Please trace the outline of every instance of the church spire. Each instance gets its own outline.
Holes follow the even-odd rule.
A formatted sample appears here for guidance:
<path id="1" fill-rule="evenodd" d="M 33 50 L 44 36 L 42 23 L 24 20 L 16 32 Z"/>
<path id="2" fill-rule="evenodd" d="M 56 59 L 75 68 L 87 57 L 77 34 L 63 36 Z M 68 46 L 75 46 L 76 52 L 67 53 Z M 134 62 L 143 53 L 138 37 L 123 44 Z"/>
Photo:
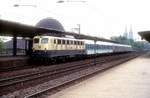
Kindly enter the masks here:
<path id="1" fill-rule="evenodd" d="M 128 38 L 127 26 L 126 24 L 125 29 L 125 31 L 123 35 L 124 37 Z"/>
<path id="2" fill-rule="evenodd" d="M 133 39 L 133 36 L 132 25 L 130 25 L 129 37 L 129 39 Z"/>

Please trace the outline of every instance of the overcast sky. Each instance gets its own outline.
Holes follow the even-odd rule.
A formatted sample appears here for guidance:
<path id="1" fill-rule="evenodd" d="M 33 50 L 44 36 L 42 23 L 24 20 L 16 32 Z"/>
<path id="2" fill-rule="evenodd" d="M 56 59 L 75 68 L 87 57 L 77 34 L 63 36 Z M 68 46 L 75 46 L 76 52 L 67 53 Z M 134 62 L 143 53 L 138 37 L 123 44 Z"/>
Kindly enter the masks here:
<path id="1" fill-rule="evenodd" d="M 0 0 L 0 18 L 3 19 L 20 22 L 24 24 L 34 25 L 40 20 L 47 17 L 51 17 L 56 19 L 61 22 L 64 27 L 66 31 L 71 31 L 71 28 L 78 28 L 77 24 L 81 24 L 81 33 L 95 36 L 108 38 L 111 36 L 123 35 L 126 25 L 129 32 L 130 29 L 130 25 L 132 25 L 132 29 L 134 34 L 134 36 L 137 40 L 138 36 L 136 32 L 146 30 L 150 30 L 150 14 L 149 12 L 150 8 L 149 3 L 150 5 L 149 0 L 82 0 L 82 1 L 86 1 L 85 3 L 79 2 L 73 2 L 55 3 L 59 0 Z M 14 4 L 25 5 L 36 5 L 36 7 L 32 6 L 25 6 L 13 7 Z M 79 1 L 81 0 L 67 0 L 70 1 Z"/>

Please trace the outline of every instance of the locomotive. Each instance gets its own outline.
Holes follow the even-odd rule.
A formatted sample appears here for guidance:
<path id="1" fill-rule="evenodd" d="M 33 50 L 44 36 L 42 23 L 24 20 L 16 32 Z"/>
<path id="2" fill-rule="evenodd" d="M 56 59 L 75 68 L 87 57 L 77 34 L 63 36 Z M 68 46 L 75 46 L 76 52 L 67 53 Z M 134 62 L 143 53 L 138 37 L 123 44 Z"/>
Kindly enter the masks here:
<path id="1" fill-rule="evenodd" d="M 33 39 L 33 51 L 32 56 L 37 57 L 46 57 L 50 58 L 57 57 L 72 57 L 86 55 L 98 54 L 105 53 L 116 53 L 125 52 L 129 52 L 133 51 L 132 47 L 130 45 L 126 45 L 115 43 L 108 42 L 98 41 L 95 42 L 91 40 L 77 39 L 73 38 L 61 37 L 47 36 L 43 35 L 41 36 L 35 36 Z"/>

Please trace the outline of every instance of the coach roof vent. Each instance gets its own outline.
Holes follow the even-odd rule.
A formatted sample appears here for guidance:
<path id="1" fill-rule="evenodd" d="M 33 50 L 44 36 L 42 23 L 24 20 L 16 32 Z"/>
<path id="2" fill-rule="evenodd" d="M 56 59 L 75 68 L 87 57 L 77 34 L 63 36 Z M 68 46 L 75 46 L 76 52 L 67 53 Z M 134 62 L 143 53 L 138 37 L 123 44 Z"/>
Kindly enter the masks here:
<path id="1" fill-rule="evenodd" d="M 48 18 L 43 19 L 39 21 L 36 25 L 38 27 L 42 27 L 43 28 L 55 30 L 65 32 L 64 28 L 60 22 L 58 20 L 51 18 L 48 17 Z"/>

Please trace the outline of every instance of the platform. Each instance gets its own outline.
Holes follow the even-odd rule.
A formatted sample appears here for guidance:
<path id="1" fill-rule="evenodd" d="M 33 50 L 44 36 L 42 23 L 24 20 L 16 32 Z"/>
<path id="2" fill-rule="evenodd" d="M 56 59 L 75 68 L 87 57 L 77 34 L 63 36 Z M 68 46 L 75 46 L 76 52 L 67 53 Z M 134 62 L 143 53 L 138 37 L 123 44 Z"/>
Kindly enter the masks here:
<path id="1" fill-rule="evenodd" d="M 147 54 L 132 60 L 120 65 L 110 69 L 97 75 L 94 77 L 88 79 L 63 90 L 52 95 L 47 98 L 150 98 L 150 93 L 149 95 L 150 89 L 150 53 L 147 53 Z"/>
<path id="2" fill-rule="evenodd" d="M 29 58 L 28 56 L 8 56 L 4 57 L 0 57 L 0 71 L 4 69 L 6 69 L 14 67 L 22 66 L 27 65 Z"/>
<path id="3" fill-rule="evenodd" d="M 0 62 L 5 61 L 17 60 L 28 59 L 30 57 L 26 56 L 4 56 L 6 57 L 2 56 L 4 57 L 0 57 Z"/>

